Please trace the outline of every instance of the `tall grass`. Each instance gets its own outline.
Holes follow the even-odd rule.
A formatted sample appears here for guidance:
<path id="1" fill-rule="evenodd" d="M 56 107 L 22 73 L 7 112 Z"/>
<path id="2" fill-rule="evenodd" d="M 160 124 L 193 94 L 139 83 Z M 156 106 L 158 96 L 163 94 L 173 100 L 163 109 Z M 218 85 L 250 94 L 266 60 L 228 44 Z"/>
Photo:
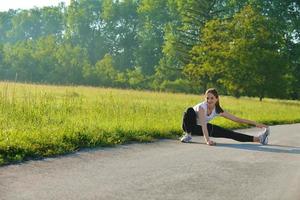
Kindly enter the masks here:
<path id="1" fill-rule="evenodd" d="M 203 96 L 152 92 L 85 87 L 48 86 L 44 85 L 21 84 L 1 82 L 0 87 L 0 164 L 4 164 L 17 161 L 54 155 L 75 151 L 83 147 L 108 146 L 133 141 L 151 141 L 155 138 L 177 138 L 181 133 L 181 120 L 184 109 L 203 100 Z M 221 96 L 221 103 L 224 109 L 238 116 L 268 124 L 289 123 L 300 122 L 300 102 L 266 99 L 262 102 L 252 98 L 235 99 L 231 97 Z M 243 126 L 220 118 L 212 122 L 228 128 L 237 128 Z"/>

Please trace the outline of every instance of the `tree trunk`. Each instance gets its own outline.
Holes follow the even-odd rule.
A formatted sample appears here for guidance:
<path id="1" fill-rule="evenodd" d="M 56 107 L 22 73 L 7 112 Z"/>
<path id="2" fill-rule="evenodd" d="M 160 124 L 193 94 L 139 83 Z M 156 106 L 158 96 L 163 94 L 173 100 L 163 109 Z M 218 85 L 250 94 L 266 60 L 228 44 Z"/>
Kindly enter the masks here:
<path id="1" fill-rule="evenodd" d="M 260 100 L 261 102 L 264 97 L 264 91 L 261 91 L 260 94 L 259 99 L 260 97 Z"/>

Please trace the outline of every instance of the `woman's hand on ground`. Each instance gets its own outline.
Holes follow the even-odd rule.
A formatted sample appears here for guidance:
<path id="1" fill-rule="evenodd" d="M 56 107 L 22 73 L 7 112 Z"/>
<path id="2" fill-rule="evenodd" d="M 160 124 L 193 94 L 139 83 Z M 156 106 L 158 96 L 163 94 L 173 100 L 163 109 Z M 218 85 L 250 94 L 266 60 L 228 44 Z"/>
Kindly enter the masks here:
<path id="1" fill-rule="evenodd" d="M 209 140 L 207 143 L 207 145 L 213 146 L 216 145 L 216 142 Z"/>

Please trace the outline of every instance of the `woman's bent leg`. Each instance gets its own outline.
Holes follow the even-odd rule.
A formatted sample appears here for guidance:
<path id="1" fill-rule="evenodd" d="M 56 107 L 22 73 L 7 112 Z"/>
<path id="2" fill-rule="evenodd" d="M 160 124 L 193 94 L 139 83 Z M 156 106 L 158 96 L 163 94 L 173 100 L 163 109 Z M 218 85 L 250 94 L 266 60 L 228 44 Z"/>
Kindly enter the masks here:
<path id="1" fill-rule="evenodd" d="M 196 114 L 193 108 L 191 107 L 190 107 L 184 112 L 183 117 L 182 124 L 182 128 L 185 132 L 190 133 L 191 133 L 196 125 Z"/>
<path id="2" fill-rule="evenodd" d="M 202 127 L 199 125 L 195 125 L 191 133 L 193 135 L 203 136 Z"/>
<path id="3" fill-rule="evenodd" d="M 227 129 L 221 127 L 216 125 L 212 125 L 212 131 L 210 135 L 210 136 L 220 138 L 226 138 L 231 139 L 242 142 L 253 142 L 254 140 L 254 136 L 252 136 L 240 133 Z"/>

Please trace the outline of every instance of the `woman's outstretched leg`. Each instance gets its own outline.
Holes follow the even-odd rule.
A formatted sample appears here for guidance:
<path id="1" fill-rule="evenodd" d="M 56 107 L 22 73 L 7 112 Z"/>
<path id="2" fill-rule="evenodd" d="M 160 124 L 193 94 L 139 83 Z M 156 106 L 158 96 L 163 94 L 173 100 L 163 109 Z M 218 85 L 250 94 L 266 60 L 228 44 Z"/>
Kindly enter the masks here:
<path id="1" fill-rule="evenodd" d="M 269 144 L 268 143 L 268 137 L 270 133 L 270 132 L 269 128 L 265 128 L 267 129 L 263 133 L 258 136 L 253 136 L 237 132 L 233 131 L 229 129 L 223 128 L 219 126 L 215 125 L 207 124 L 210 125 L 211 125 L 211 131 L 209 132 L 211 137 L 215 137 L 232 139 L 241 142 L 257 142 L 262 144 L 263 145 Z"/>
<path id="2" fill-rule="evenodd" d="M 216 125 L 212 125 L 212 129 L 211 134 L 210 136 L 218 138 L 226 138 L 231 139 L 242 142 L 255 142 L 259 142 L 259 141 L 258 137 L 256 137 L 249 135 L 240 133 L 227 129 L 221 127 Z M 258 138 L 258 141 L 257 140 Z"/>

